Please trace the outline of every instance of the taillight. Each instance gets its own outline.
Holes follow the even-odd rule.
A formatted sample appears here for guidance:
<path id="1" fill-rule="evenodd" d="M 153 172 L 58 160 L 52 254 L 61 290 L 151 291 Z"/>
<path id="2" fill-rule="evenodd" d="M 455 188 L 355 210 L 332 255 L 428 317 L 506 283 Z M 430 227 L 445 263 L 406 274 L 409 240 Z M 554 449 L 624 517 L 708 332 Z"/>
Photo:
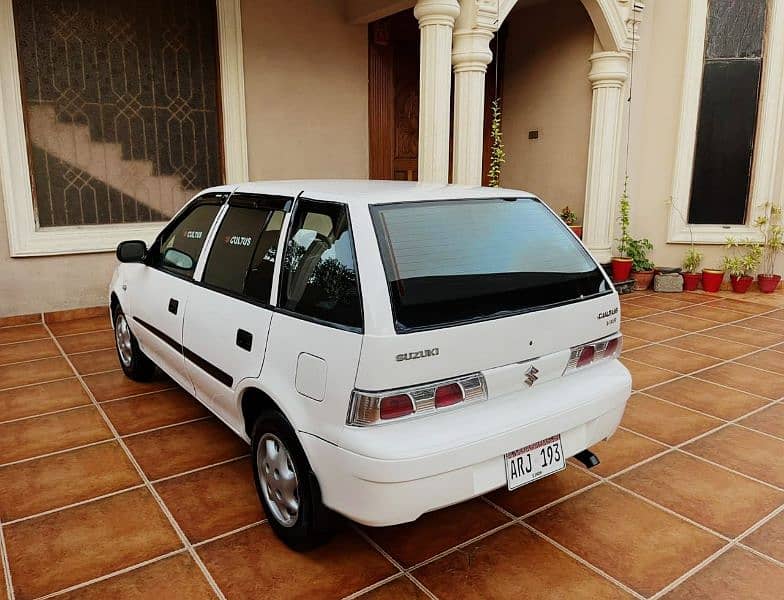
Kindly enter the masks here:
<path id="1" fill-rule="evenodd" d="M 622 347 L 622 335 L 619 333 L 613 336 L 578 346 L 572 348 L 569 360 L 563 374 L 566 374 L 576 369 L 585 367 L 605 359 L 612 358 L 616 358 L 620 355 Z"/>
<path id="2" fill-rule="evenodd" d="M 347 418 L 347 424 L 357 426 L 366 426 L 435 413 L 462 404 L 487 399 L 487 390 L 484 377 L 478 373 L 458 378 L 409 388 L 373 393 L 355 390 L 352 395 Z"/>

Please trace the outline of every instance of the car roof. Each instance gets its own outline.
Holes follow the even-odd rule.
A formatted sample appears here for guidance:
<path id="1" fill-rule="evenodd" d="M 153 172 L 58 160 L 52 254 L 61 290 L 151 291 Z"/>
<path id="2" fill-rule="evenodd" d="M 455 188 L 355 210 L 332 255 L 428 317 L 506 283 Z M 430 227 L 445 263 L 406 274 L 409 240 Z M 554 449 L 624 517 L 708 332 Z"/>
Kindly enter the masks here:
<path id="1" fill-rule="evenodd" d="M 532 194 L 521 190 L 502 188 L 448 184 L 431 184 L 403 181 L 355 180 L 305 180 L 259 181 L 244 183 L 237 185 L 227 185 L 211 188 L 205 192 L 235 192 L 297 197 L 301 192 L 303 197 L 319 200 L 329 200 L 361 205 L 417 201 L 480 198 L 517 197 L 536 197 Z"/>

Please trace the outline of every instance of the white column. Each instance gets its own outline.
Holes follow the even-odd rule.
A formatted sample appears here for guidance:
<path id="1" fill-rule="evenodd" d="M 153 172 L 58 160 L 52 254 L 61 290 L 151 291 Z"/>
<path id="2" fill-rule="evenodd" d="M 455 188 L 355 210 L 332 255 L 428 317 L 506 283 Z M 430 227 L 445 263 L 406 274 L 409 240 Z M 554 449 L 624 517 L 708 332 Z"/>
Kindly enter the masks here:
<path id="1" fill-rule="evenodd" d="M 615 214 L 619 193 L 617 186 L 621 136 L 621 127 L 624 102 L 622 97 L 624 84 L 628 76 L 629 56 L 623 52 L 596 52 L 590 57 L 591 67 L 589 78 L 592 84 L 593 93 L 583 230 L 583 241 L 600 262 L 608 262 L 613 254 Z"/>
<path id="2" fill-rule="evenodd" d="M 474 18 L 466 8 L 466 3 L 475 0 L 463 0 L 461 13 L 457 20 L 453 38 L 452 61 L 455 76 L 452 183 L 471 185 L 481 185 L 482 175 L 484 110 L 485 104 L 485 77 L 488 65 L 492 59 L 492 53 L 489 45 L 494 33 L 494 26 L 489 24 L 485 26 L 474 24 Z"/>
<path id="3" fill-rule="evenodd" d="M 418 180 L 424 182 L 447 183 L 449 164 L 449 142 L 452 34 L 455 20 L 461 10 L 457 0 L 418 0 L 413 12 L 420 23 L 420 88 L 419 113 Z"/>

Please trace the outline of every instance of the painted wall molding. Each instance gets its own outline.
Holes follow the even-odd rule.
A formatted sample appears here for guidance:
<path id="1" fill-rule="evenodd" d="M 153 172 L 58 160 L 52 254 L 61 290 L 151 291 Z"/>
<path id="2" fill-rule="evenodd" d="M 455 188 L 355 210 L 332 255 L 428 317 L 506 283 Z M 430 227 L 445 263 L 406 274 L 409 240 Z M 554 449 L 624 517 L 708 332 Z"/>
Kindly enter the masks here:
<path id="1" fill-rule="evenodd" d="M 0 88 L 0 191 L 5 209 L 10 255 L 14 257 L 53 255 L 113 251 L 119 242 L 128 239 L 142 239 L 150 243 L 161 229 L 161 223 L 75 226 L 38 229 L 35 218 L 27 149 L 12 6 L 12 0 L 0 0 L 0 80 L 3 84 Z M 216 0 L 221 88 L 222 119 L 225 179 L 227 183 L 246 181 L 248 177 L 247 142 L 240 0 Z"/>

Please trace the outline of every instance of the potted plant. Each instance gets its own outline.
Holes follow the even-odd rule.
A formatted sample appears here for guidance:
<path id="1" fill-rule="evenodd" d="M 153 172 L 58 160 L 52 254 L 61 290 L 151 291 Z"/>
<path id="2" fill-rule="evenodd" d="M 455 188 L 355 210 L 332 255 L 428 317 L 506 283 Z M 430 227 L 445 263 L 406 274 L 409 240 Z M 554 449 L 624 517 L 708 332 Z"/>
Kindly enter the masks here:
<path id="1" fill-rule="evenodd" d="M 719 291 L 724 278 L 724 269 L 719 269 L 703 268 L 702 273 L 702 287 L 704 291 L 714 293 Z"/>
<path id="2" fill-rule="evenodd" d="M 733 291 L 737 293 L 746 293 L 754 280 L 753 275 L 760 265 L 763 253 L 762 247 L 751 240 L 737 240 L 730 237 L 727 241 L 726 247 L 731 253 L 724 257 L 724 270 L 729 274 Z"/>
<path id="3" fill-rule="evenodd" d="M 629 256 L 632 260 L 633 268 L 631 274 L 635 281 L 634 290 L 639 291 L 646 290 L 650 285 L 654 275 L 654 266 L 647 256 L 648 252 L 653 249 L 653 244 L 647 239 L 638 239 L 630 238 L 627 242 L 627 251 Z"/>
<path id="4" fill-rule="evenodd" d="M 562 210 L 560 214 L 560 218 L 569 226 L 578 238 L 582 239 L 582 226 L 577 224 L 577 215 L 571 210 L 569 206 L 565 206 Z"/>
<path id="5" fill-rule="evenodd" d="M 612 271 L 612 278 L 614 282 L 620 282 L 628 280 L 633 266 L 633 261 L 630 255 L 629 248 L 629 244 L 633 239 L 630 234 L 630 202 L 627 191 L 628 183 L 628 176 L 624 185 L 624 189 L 619 201 L 619 219 L 621 227 L 621 236 L 618 241 L 618 255 L 612 257 L 611 261 Z"/>
<path id="6" fill-rule="evenodd" d="M 703 259 L 703 254 L 696 250 L 695 246 L 691 246 L 684 257 L 682 264 L 683 268 L 682 276 L 684 281 L 684 291 L 692 291 L 696 290 L 702 276 L 698 273 L 698 269 Z"/>
<path id="7" fill-rule="evenodd" d="M 775 291 L 781 279 L 780 275 L 774 273 L 776 258 L 784 249 L 784 228 L 781 224 L 782 209 L 769 202 L 764 203 L 765 213 L 756 220 L 755 224 L 762 234 L 763 238 L 761 245 L 762 256 L 761 261 L 761 271 L 757 278 L 758 285 L 761 292 L 766 293 L 771 293 Z"/>

